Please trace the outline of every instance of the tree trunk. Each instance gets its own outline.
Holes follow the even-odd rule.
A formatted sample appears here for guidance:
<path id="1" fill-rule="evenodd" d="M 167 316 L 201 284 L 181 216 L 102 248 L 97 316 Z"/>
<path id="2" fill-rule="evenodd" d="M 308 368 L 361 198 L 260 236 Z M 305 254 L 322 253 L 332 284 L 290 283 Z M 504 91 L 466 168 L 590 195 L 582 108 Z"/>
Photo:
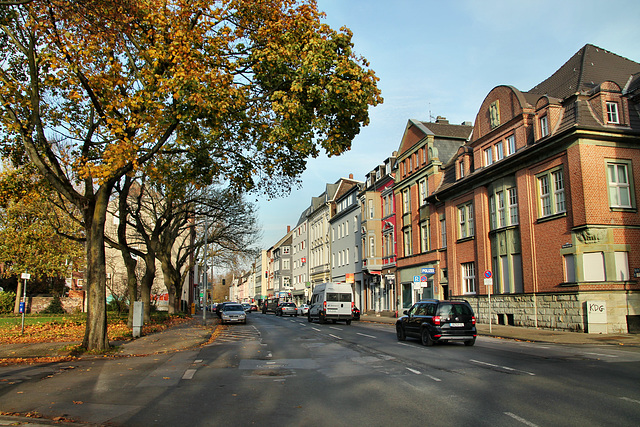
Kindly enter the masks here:
<path id="1" fill-rule="evenodd" d="M 147 253 L 145 257 L 145 272 L 141 281 L 141 300 L 143 301 L 144 313 L 144 323 L 150 322 L 150 302 L 151 300 L 150 296 L 152 287 L 156 274 L 155 254 L 149 244 L 147 247 Z"/>
<path id="2" fill-rule="evenodd" d="M 108 200 L 112 187 L 103 184 L 97 191 L 95 197 L 85 208 L 86 254 L 87 318 L 83 346 L 87 351 L 102 352 L 109 348 L 107 330 L 106 301 L 106 274 L 104 229 Z"/>
<path id="3" fill-rule="evenodd" d="M 17 284 L 17 289 L 15 302 L 14 309 L 14 314 L 18 314 L 19 312 L 19 305 L 21 301 L 21 299 L 23 295 L 23 281 L 22 279 L 18 279 Z M 25 311 L 26 309 L 26 303 L 25 305 Z"/>

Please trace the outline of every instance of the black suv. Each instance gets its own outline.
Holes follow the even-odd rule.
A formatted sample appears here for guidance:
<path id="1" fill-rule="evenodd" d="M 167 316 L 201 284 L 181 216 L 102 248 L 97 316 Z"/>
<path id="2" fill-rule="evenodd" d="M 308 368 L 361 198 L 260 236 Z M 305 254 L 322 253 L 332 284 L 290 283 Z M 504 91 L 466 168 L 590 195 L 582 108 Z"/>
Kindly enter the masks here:
<path id="1" fill-rule="evenodd" d="M 468 302 L 463 300 L 424 300 L 416 303 L 408 310 L 404 311 L 404 315 L 396 321 L 397 340 L 403 341 L 408 337 L 415 337 L 421 339 L 422 345 L 429 346 L 438 341 L 445 342 L 451 340 L 464 341 L 465 345 L 470 346 L 474 345 L 477 336 L 476 325 L 476 320 L 472 309 Z"/>

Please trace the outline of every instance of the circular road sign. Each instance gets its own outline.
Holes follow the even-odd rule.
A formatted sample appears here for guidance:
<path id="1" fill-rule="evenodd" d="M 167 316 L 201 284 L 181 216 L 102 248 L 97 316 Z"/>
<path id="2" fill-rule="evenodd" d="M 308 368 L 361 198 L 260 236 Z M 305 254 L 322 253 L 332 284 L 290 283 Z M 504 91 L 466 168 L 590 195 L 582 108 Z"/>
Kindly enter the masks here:
<path id="1" fill-rule="evenodd" d="M 484 273 L 484 277 L 487 278 L 491 278 L 492 276 L 492 272 L 490 270 L 486 270 Z"/>

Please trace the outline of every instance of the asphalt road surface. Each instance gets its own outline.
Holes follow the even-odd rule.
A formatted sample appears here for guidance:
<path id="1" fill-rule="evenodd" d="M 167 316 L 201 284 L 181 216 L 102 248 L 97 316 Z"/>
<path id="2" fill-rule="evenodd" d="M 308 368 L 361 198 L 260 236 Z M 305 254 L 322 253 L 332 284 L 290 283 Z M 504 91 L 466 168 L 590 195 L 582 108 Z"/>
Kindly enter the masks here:
<path id="1" fill-rule="evenodd" d="M 0 410 L 22 412 L 34 411 L 50 417 L 62 416 L 80 421 L 117 426 L 250 426 L 403 426 L 638 426 L 640 420 L 640 349 L 610 346 L 574 346 L 520 342 L 480 337 L 472 348 L 456 343 L 424 347 L 416 340 L 397 341 L 393 326 L 360 322 L 329 324 L 308 323 L 304 317 L 277 317 L 272 314 L 251 313 L 247 325 L 227 325 L 213 344 L 191 351 L 127 359 L 85 361 L 36 368 L 28 366 L 8 383 L 0 383 Z"/>

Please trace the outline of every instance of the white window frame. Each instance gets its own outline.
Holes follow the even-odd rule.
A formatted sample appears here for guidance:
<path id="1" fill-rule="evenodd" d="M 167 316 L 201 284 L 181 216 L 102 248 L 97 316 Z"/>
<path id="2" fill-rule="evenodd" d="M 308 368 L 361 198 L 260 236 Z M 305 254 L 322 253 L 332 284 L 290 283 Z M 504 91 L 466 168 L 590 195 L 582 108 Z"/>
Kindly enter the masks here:
<path id="1" fill-rule="evenodd" d="M 615 124 L 619 124 L 620 122 L 619 120 L 618 103 L 613 101 L 607 101 L 606 104 L 607 122 L 610 123 Z"/>
<path id="2" fill-rule="evenodd" d="M 543 218 L 559 214 L 566 213 L 566 207 L 564 187 L 563 168 L 556 168 L 544 172 L 536 176 L 537 182 L 539 206 L 538 218 Z"/>
<path id="3" fill-rule="evenodd" d="M 410 193 L 408 188 L 406 188 L 402 191 L 403 203 L 403 214 L 407 214 L 410 213 Z"/>
<path id="4" fill-rule="evenodd" d="M 409 228 L 404 230 L 403 234 L 404 246 L 404 256 L 410 256 L 412 255 L 411 234 L 411 228 Z"/>
<path id="5" fill-rule="evenodd" d="M 467 263 L 462 263 L 461 265 L 463 286 L 463 294 L 476 294 L 475 265 L 474 261 Z"/>
<path id="6" fill-rule="evenodd" d="M 512 136 L 507 137 L 506 142 L 507 140 L 507 155 L 511 155 L 515 153 L 516 151 L 515 135 L 510 135 Z"/>
<path id="7" fill-rule="evenodd" d="M 443 249 L 447 247 L 447 241 L 446 222 L 446 218 L 445 220 L 444 218 L 440 220 L 440 224 L 441 242 L 441 248 L 443 248 Z"/>
<path id="8" fill-rule="evenodd" d="M 463 239 L 474 236 L 474 232 L 473 207 L 473 202 L 469 202 L 458 206 L 458 238 Z"/>
<path id="9" fill-rule="evenodd" d="M 493 165 L 493 148 L 490 146 L 484 150 L 484 158 L 485 166 L 490 166 L 492 163 Z"/>
<path id="10" fill-rule="evenodd" d="M 540 126 L 540 138 L 543 138 L 549 135 L 549 122 L 548 117 L 546 114 L 540 118 L 539 122 Z"/>
<path id="11" fill-rule="evenodd" d="M 612 208 L 632 208 L 634 204 L 632 186 L 632 177 L 630 173 L 632 171 L 630 162 L 608 160 L 606 163 L 606 170 L 609 199 L 609 206 Z M 626 197 L 626 201 L 622 200 Z"/>
<path id="12" fill-rule="evenodd" d="M 500 141 L 495 144 L 496 157 L 496 161 L 501 160 L 504 158 L 504 145 L 502 141 Z"/>
<path id="13" fill-rule="evenodd" d="M 427 191 L 428 193 L 427 186 L 427 179 L 423 179 L 419 181 L 419 190 L 420 206 L 422 206 L 426 205 L 427 201 Z"/>
<path id="14" fill-rule="evenodd" d="M 512 187 L 507 189 L 509 197 L 509 202 L 508 206 L 509 210 L 509 217 L 510 225 L 515 225 L 519 224 L 518 206 L 517 189 L 516 187 Z"/>
<path id="15" fill-rule="evenodd" d="M 421 239 L 421 252 L 427 252 L 430 250 L 429 227 L 429 223 L 430 222 L 426 221 L 420 225 Z"/>

